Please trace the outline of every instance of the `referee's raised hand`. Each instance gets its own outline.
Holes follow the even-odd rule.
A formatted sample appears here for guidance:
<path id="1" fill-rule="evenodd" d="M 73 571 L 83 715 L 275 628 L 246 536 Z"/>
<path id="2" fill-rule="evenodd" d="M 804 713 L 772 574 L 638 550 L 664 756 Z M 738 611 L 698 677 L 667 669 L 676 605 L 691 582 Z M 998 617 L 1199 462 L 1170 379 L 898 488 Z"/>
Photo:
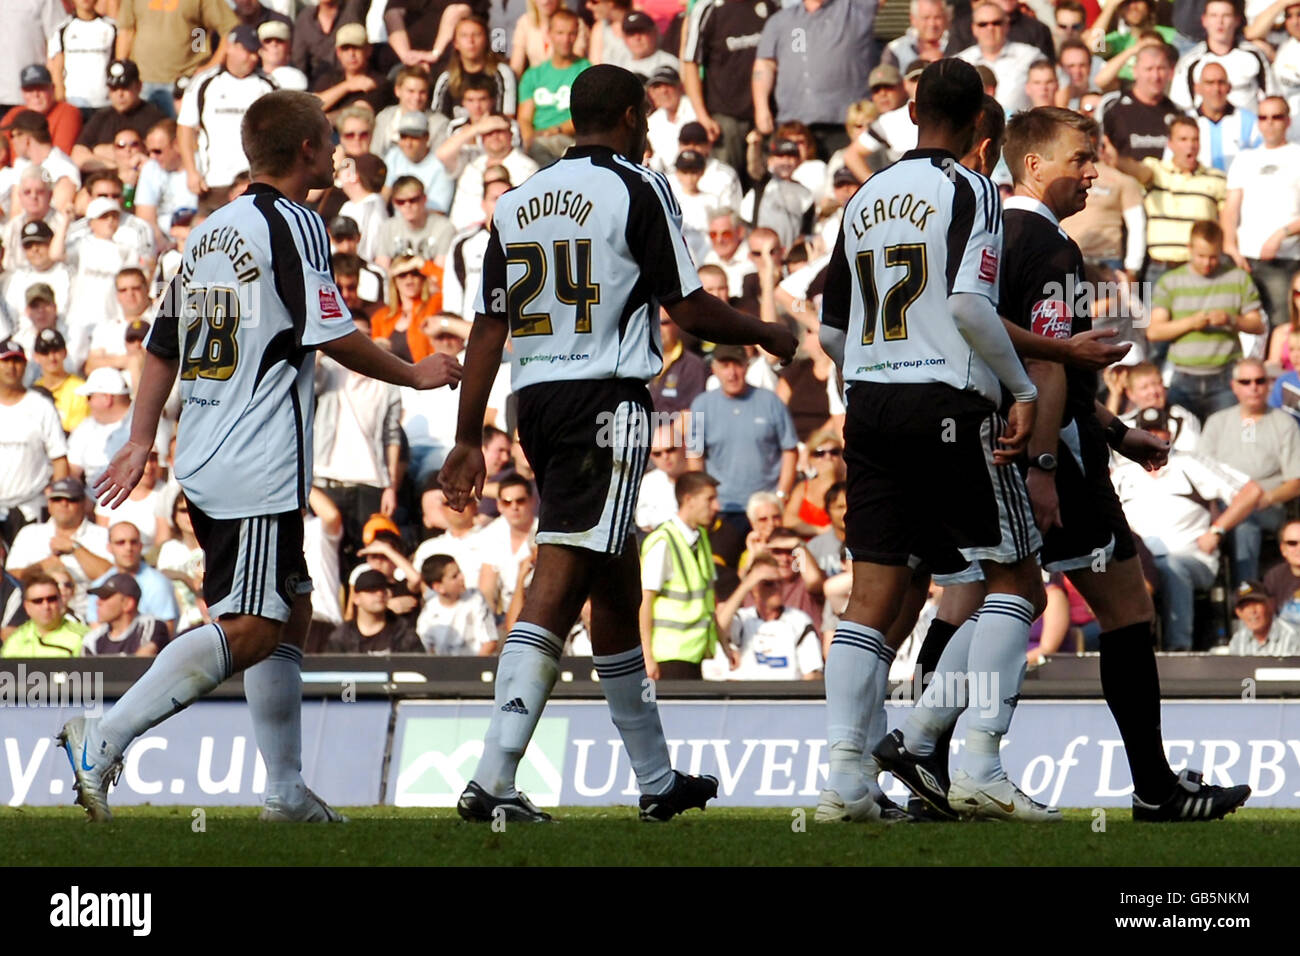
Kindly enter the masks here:
<path id="1" fill-rule="evenodd" d="M 415 378 L 414 387 L 421 390 L 433 389 L 446 385 L 454 390 L 462 378 L 463 370 L 458 360 L 452 355 L 437 353 L 425 358 L 415 365 Z"/>

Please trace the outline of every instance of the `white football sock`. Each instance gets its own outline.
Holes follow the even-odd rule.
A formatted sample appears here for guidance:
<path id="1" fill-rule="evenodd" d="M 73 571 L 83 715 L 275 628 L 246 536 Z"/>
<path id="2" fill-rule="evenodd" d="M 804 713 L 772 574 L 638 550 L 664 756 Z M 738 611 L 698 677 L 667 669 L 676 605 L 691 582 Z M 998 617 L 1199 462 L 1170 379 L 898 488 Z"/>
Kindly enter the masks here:
<path id="1" fill-rule="evenodd" d="M 988 782 L 999 780 L 1005 776 L 999 757 L 1000 740 L 1009 728 L 1020 691 L 1026 666 L 1027 640 L 1033 617 L 1032 603 L 1016 595 L 996 593 L 987 596 L 981 608 L 979 621 L 970 649 L 968 666 L 971 677 L 964 770 L 977 781 Z"/>
<path id="2" fill-rule="evenodd" d="M 642 794 L 653 795 L 665 793 L 673 786 L 675 780 L 656 702 L 647 678 L 642 649 L 639 645 L 629 650 L 615 655 L 593 656 L 592 660 L 609 707 L 611 719 L 621 735 Z"/>
<path id="3" fill-rule="evenodd" d="M 303 799 L 306 787 L 301 775 L 302 650 L 292 644 L 282 643 L 265 659 L 244 671 L 243 680 L 246 698 L 251 714 L 256 742 L 267 768 L 267 797 L 277 796 L 291 803 L 298 803 Z"/>
<path id="4" fill-rule="evenodd" d="M 139 735 L 190 704 L 222 683 L 232 672 L 232 660 L 226 637 L 219 624 L 213 622 L 182 634 L 164 647 L 147 670 L 110 709 L 100 721 L 98 731 L 101 747 L 106 744 L 120 754 Z"/>
<path id="5" fill-rule="evenodd" d="M 976 612 L 957 629 L 945 647 L 936 666 L 931 682 L 910 711 L 903 727 L 905 745 L 908 751 L 920 757 L 933 754 L 936 739 L 957 720 L 964 708 L 956 703 L 964 700 L 969 651 L 980 614 Z M 962 693 L 956 693 L 960 685 Z"/>
<path id="6" fill-rule="evenodd" d="M 484 743 L 484 751 L 472 778 L 492 796 L 506 798 L 516 796 L 515 781 L 517 769 L 558 676 L 558 661 L 563 644 L 557 636 L 540 626 L 518 621 L 509 633 L 500 654 L 495 683 L 494 708 Z"/>
<path id="7" fill-rule="evenodd" d="M 828 721 L 829 775 L 827 788 L 837 791 L 845 801 L 859 800 L 870 788 L 863 766 L 865 737 L 868 725 L 874 713 L 873 706 L 877 688 L 875 670 L 883 666 L 887 677 L 888 664 L 882 661 L 882 653 L 886 651 L 882 634 L 875 629 L 842 620 L 837 627 L 827 655 L 825 674 Z"/>
<path id="8" fill-rule="evenodd" d="M 872 752 L 874 748 L 888 734 L 888 726 L 886 713 L 884 705 L 884 692 L 882 691 L 879 702 L 875 708 L 874 713 L 869 716 L 864 744 L 863 761 L 863 769 L 869 783 L 878 781 L 881 769 Z M 887 667 L 884 672 L 887 683 Z"/>

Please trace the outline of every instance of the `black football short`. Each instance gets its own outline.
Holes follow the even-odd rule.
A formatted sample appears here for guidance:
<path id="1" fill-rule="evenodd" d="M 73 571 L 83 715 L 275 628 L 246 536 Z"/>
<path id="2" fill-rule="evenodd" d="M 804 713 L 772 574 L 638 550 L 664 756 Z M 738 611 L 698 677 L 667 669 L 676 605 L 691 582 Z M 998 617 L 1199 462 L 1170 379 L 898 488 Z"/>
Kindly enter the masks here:
<path id="1" fill-rule="evenodd" d="M 540 500 L 537 543 L 566 545 L 608 554 L 620 554 L 635 528 L 633 521 L 640 484 L 649 455 L 651 400 L 645 383 L 630 379 L 605 379 L 538 383 L 518 392 L 518 428 L 521 445 L 535 474 Z"/>
<path id="2" fill-rule="evenodd" d="M 212 518 L 190 500 L 189 509 L 195 534 L 205 556 L 204 598 L 214 619 L 227 615 L 249 614 L 280 621 L 288 621 L 293 602 L 298 596 L 311 593 L 312 584 L 304 556 L 303 518 L 299 511 L 245 518 Z"/>
<path id="3" fill-rule="evenodd" d="M 846 544 L 855 560 L 903 566 L 914 556 L 936 572 L 958 573 L 966 562 L 988 560 L 1010 564 L 1033 555 L 1041 545 L 1023 478 L 1014 467 L 994 465 L 993 452 L 1006 424 L 990 403 L 975 395 L 936 383 L 893 385 L 857 381 L 849 388 L 845 429 L 847 478 Z"/>
<path id="4" fill-rule="evenodd" d="M 1045 536 L 1041 558 L 1045 569 L 1052 572 L 1063 572 L 1096 566 L 1100 568 L 1110 561 L 1121 561 L 1136 556 L 1136 547 L 1120 502 L 1109 477 L 1110 455 L 1104 433 L 1096 419 L 1089 415 L 1064 429 L 1057 453 L 1056 487 L 1062 526 L 1049 529 Z"/>

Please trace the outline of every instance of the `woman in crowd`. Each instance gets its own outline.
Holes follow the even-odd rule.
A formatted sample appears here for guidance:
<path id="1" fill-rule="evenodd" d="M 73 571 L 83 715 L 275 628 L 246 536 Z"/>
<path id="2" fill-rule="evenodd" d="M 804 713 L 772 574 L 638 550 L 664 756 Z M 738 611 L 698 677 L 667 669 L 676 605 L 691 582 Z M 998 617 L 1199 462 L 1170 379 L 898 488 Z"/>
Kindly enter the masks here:
<path id="1" fill-rule="evenodd" d="M 822 429 L 810 436 L 807 445 L 810 464 L 814 473 L 812 477 L 803 479 L 795 485 L 785 505 L 783 520 L 784 526 L 805 537 L 811 537 L 820 533 L 830 526 L 830 517 L 825 508 L 825 495 L 831 486 L 845 478 L 845 465 L 843 455 L 843 443 L 836 433 L 829 429 Z"/>
<path id="2" fill-rule="evenodd" d="M 410 362 L 418 362 L 434 352 L 433 342 L 422 329 L 422 320 L 428 314 L 440 311 L 442 294 L 436 289 L 430 289 L 430 281 L 423 271 L 425 264 L 423 259 L 413 256 L 397 256 L 390 265 L 389 293 L 386 305 L 373 315 L 371 321 L 371 335 L 374 340 L 389 347 L 392 352 Z"/>

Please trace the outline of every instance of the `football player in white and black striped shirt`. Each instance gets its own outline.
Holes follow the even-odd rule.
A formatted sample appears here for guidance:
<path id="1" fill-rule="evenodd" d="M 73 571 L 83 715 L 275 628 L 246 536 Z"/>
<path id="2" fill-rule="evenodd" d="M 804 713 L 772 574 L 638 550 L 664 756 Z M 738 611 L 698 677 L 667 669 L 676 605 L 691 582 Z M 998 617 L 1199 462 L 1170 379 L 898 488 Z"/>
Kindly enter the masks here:
<path id="1" fill-rule="evenodd" d="M 159 654 L 152 666 L 102 718 L 75 718 L 60 735 L 74 769 L 79 802 L 96 822 L 110 819 L 106 789 L 130 741 L 242 670 L 258 745 L 267 766 L 267 804 L 261 819 L 279 821 L 337 821 L 339 816 L 307 788 L 301 776 L 301 649 L 311 617 L 311 583 L 303 556 L 303 513 L 310 484 L 314 352 L 319 349 L 355 371 L 400 385 L 429 389 L 460 380 L 456 359 L 437 354 L 414 366 L 381 349 L 356 329 L 331 275 L 327 232 L 319 216 L 302 205 L 309 190 L 328 186 L 333 177 L 331 128 L 316 97 L 301 92 L 276 91 L 252 103 L 242 122 L 241 137 L 254 179 L 247 192 L 206 219 L 189 237 L 180 270 L 169 286 L 151 331 L 129 439 L 95 487 L 103 505 L 118 506 L 140 480 L 164 403 L 179 371 L 182 409 L 174 467 L 207 561 L 203 593 L 214 621 L 177 637 Z"/>
<path id="2" fill-rule="evenodd" d="M 482 758 L 457 807 L 463 818 L 477 821 L 550 819 L 515 790 L 515 773 L 557 676 L 562 644 L 588 595 L 592 602 L 593 661 L 640 786 L 642 820 L 666 820 L 717 795 L 717 780 L 673 772 L 656 705 L 642 695 L 648 677 L 639 638 L 640 565 L 632 539 L 636 497 L 648 455 L 650 400 L 646 382 L 663 367 L 658 320 L 661 303 L 681 327 L 715 343 L 758 344 L 787 361 L 796 344 L 788 329 L 747 317 L 703 292 L 681 234 L 681 214 L 664 177 L 635 163 L 643 154 L 649 105 L 641 82 L 630 71 L 603 64 L 582 72 L 574 82 L 570 101 L 577 142 L 562 158 L 497 199 L 467 358 L 456 445 L 439 473 L 449 506 L 459 510 L 480 493 L 486 476 L 480 442 L 484 410 L 508 333 L 521 443 L 536 474 L 540 497 L 537 564 L 523 611 L 504 643 L 497 672 L 495 704 Z"/>

